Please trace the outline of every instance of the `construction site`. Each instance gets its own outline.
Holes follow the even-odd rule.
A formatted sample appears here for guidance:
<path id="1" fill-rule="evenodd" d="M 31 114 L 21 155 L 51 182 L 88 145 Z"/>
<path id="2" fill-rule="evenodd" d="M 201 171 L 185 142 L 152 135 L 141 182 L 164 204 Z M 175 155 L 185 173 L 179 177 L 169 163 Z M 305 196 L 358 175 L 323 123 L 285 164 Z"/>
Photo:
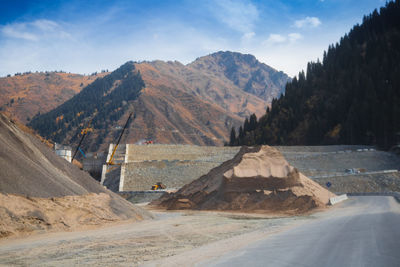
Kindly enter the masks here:
<path id="1" fill-rule="evenodd" d="M 355 214 L 366 207 L 365 200 L 370 201 L 368 213 L 375 209 L 383 210 L 388 207 L 395 212 L 400 212 L 396 199 L 400 200 L 400 176 L 398 170 L 400 159 L 398 155 L 366 146 L 282 146 L 226 147 L 158 144 L 151 142 L 140 144 L 111 144 L 105 153 L 86 153 L 80 149 L 58 144 L 51 148 L 46 145 L 37 137 L 1 114 L 0 121 L 0 143 L 2 150 L 0 190 L 0 263 L 6 265 L 52 266 L 57 265 L 96 265 L 131 266 L 190 266 L 200 262 L 207 266 L 209 261 L 279 233 L 285 234 L 287 228 L 297 228 L 315 222 L 328 222 L 332 218 Z M 385 206 L 380 206 L 367 197 L 351 197 L 354 195 L 379 195 Z M 82 165 L 78 166 L 70 163 L 80 153 L 83 157 Z M 118 140 L 123 137 L 122 128 Z"/>
<path id="2" fill-rule="evenodd" d="M 114 162 L 120 165 L 108 166 L 106 163 L 110 158 L 115 145 L 111 144 L 107 156 L 103 157 L 103 165 L 97 165 L 98 171 L 102 173 L 100 182 L 109 189 L 131 199 L 132 201 L 137 202 L 147 194 L 146 200 L 157 197 L 165 191 L 151 192 L 151 188 L 154 184 L 161 183 L 165 185 L 167 191 L 175 191 L 190 182 L 207 173 L 212 169 L 233 158 L 239 151 L 241 147 L 213 147 L 182 145 L 169 145 L 157 144 L 145 145 L 125 144 L 118 147 L 114 156 Z M 296 167 L 299 171 L 323 186 L 330 182 L 329 189 L 334 192 L 356 193 L 361 192 L 395 192 L 400 190 L 400 176 L 397 169 L 400 164 L 399 157 L 395 154 L 382 151 L 378 151 L 371 147 L 363 146 L 323 146 L 319 147 L 276 147 L 291 165 Z"/>

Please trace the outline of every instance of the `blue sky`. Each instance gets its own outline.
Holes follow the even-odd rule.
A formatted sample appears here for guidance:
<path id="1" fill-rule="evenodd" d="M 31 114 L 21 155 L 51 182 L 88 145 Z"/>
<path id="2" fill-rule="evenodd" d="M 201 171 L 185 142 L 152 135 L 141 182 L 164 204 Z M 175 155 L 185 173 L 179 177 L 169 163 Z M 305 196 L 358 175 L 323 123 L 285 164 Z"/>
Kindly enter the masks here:
<path id="1" fill-rule="evenodd" d="M 384 0 L 296 0 L 292 1 L 268 0 L 196 0 L 167 0 L 163 1 L 141 0 L 92 1 L 88 0 L 51 0 L 8 1 L 0 0 L 0 76 L 28 71 L 62 70 L 75 73 L 90 73 L 104 69 L 112 70 L 129 60 L 139 61 L 146 60 L 177 60 L 185 64 L 190 63 L 198 57 L 222 50 L 236 51 L 255 55 L 258 60 L 293 76 L 306 67 L 308 61 L 315 61 L 320 58 L 329 45 L 336 42 L 357 23 L 361 23 L 362 17 L 385 4 Z"/>

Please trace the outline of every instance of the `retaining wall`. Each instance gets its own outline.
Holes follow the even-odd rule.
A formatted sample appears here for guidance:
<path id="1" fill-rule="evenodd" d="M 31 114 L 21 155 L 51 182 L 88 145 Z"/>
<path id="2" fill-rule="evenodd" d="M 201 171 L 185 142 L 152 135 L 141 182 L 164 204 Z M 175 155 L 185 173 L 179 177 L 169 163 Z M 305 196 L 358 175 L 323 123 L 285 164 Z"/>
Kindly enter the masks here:
<path id="1" fill-rule="evenodd" d="M 118 196 L 119 195 L 132 203 L 139 203 L 150 202 L 161 197 L 162 196 L 166 193 L 166 191 L 158 190 L 156 191 L 130 191 L 118 192 Z"/>

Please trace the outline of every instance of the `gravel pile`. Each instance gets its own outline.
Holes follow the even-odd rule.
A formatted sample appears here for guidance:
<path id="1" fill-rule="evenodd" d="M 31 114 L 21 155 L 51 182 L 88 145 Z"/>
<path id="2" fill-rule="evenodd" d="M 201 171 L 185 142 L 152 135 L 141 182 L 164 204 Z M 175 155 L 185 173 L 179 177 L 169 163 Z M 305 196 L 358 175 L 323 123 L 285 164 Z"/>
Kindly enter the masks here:
<path id="1" fill-rule="evenodd" d="M 323 208 L 328 204 L 329 198 L 336 196 L 300 173 L 286 161 L 280 152 L 274 148 L 267 146 L 259 147 L 243 147 L 235 157 L 214 168 L 204 175 L 183 187 L 174 193 L 166 194 L 151 204 L 168 209 L 221 210 L 232 210 L 244 212 L 254 212 L 283 214 L 301 214 L 316 208 Z"/>
<path id="2" fill-rule="evenodd" d="M 147 211 L 133 205 L 102 186 L 85 172 L 58 156 L 48 147 L 42 143 L 34 136 L 23 131 L 5 116 L 0 113 L 0 210 L 0 237 L 14 234 L 30 232 L 36 229 L 41 230 L 61 229 L 57 225 L 64 220 L 67 229 L 72 229 L 76 226 L 96 221 L 96 225 L 110 222 L 109 218 L 112 214 L 113 220 L 135 219 L 139 220 L 152 217 Z M 106 211 L 104 216 L 99 216 L 99 210 Z M 54 220 L 54 216 L 65 219 Z"/>

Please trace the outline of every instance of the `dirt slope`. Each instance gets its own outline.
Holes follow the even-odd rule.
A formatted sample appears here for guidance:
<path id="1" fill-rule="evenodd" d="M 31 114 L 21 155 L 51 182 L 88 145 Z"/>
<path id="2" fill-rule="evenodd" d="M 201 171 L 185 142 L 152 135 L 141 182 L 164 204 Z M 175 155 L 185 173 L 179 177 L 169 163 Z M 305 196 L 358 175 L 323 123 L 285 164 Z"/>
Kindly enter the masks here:
<path id="1" fill-rule="evenodd" d="M 229 111 L 210 100 L 202 97 L 190 90 L 194 89 L 184 80 L 179 72 L 186 67 L 179 63 L 153 62 L 137 64 L 135 66 L 140 72 L 144 81 L 146 86 L 138 100 L 134 103 L 136 117 L 127 133 L 127 142 L 135 142 L 141 139 L 152 139 L 159 143 L 191 144 L 204 145 L 222 145 L 228 136 L 229 130 L 233 125 L 238 125 L 242 119 L 234 113 Z"/>
<path id="2" fill-rule="evenodd" d="M 163 197 L 153 204 L 169 209 L 229 210 L 245 212 L 258 212 L 295 214 L 307 212 L 313 209 L 326 207 L 333 194 L 300 173 L 293 167 L 289 165 L 279 151 L 266 145 L 261 147 L 243 147 L 239 153 L 232 159 L 213 169 L 207 174 L 185 186 L 175 193 Z"/>
<path id="3" fill-rule="evenodd" d="M 10 113 L 17 119 L 23 123 L 27 123 L 27 119 L 32 117 L 39 112 L 44 113 L 58 106 L 79 92 L 86 86 L 99 77 L 102 77 L 109 73 L 100 73 L 96 75 L 87 76 L 76 74 L 49 72 L 47 73 L 32 73 L 0 78 L 0 108 Z"/>
<path id="4" fill-rule="evenodd" d="M 141 139 L 151 139 L 161 143 L 208 145 L 222 145 L 229 137 L 231 126 L 238 126 L 247 117 L 254 113 L 258 116 L 264 114 L 267 106 L 274 97 L 278 97 L 289 77 L 283 73 L 279 72 L 268 66 L 257 61 L 254 56 L 228 52 L 219 52 L 198 59 L 190 64 L 184 65 L 176 61 L 166 62 L 162 61 L 144 62 L 135 64 L 135 68 L 139 70 L 146 87 L 135 104 L 136 120 L 127 135 L 127 142 L 135 142 Z"/>
<path id="5" fill-rule="evenodd" d="M 105 189 L 86 173 L 56 155 L 50 148 L 43 144 L 35 137 L 22 131 L 4 115 L 0 113 L 0 214 L 0 231 L 10 234 L 21 232 L 31 231 L 31 221 L 38 226 L 46 222 L 48 228 L 58 228 L 51 222 L 37 216 L 42 213 L 46 216 L 52 216 L 46 206 L 55 201 L 49 198 L 58 197 L 63 204 L 71 208 L 65 212 L 80 209 L 81 201 L 85 200 L 87 212 L 82 211 L 90 222 L 90 216 L 96 216 L 96 210 L 103 209 L 113 216 L 104 216 L 102 223 L 115 220 L 130 219 L 142 219 L 151 217 L 148 213 L 138 208 L 111 192 Z M 67 217 L 71 215 L 63 212 L 54 205 L 53 211 Z M 16 220 L 20 222 L 9 225 L 8 220 Z M 71 218 L 67 228 L 74 227 Z M 68 197 L 62 200 L 65 196 L 77 196 L 74 198 Z M 76 220 L 81 220 L 80 216 L 75 216 Z M 36 198 L 47 198 L 41 201 Z M 77 221 L 74 225 L 79 226 Z M 38 205 L 32 203 L 43 203 Z M 24 224 L 27 228 L 20 226 Z"/>

